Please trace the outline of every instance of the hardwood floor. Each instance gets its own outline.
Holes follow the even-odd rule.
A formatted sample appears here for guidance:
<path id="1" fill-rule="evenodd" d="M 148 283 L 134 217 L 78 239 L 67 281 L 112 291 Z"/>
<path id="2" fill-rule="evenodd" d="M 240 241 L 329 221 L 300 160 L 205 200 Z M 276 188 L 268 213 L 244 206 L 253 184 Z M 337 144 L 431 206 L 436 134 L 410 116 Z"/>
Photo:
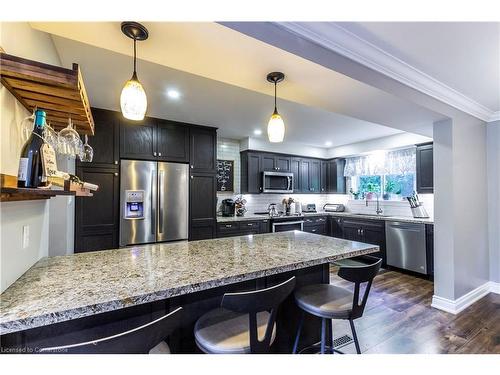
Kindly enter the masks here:
<path id="1" fill-rule="evenodd" d="M 425 353 L 429 354 L 444 353 L 500 353 L 500 295 L 491 293 L 457 315 L 453 315 L 434 308 L 430 307 L 433 291 L 433 282 L 392 271 L 382 270 L 374 281 L 363 317 L 355 320 L 355 324 L 360 343 L 362 353 L 377 353 L 381 354 L 402 353 Z M 333 321 L 334 338 L 350 333 L 348 321 Z M 331 283 L 351 290 L 353 286 L 336 275 L 337 268 L 331 267 Z M 346 353 L 355 353 L 355 345 L 351 344 L 341 349 Z"/>

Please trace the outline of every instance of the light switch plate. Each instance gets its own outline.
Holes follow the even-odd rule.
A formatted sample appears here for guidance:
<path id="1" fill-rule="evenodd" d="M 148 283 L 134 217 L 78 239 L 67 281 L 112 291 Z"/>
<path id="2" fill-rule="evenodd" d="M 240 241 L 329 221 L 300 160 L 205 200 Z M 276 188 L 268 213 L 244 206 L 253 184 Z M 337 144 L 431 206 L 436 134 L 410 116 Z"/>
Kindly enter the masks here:
<path id="1" fill-rule="evenodd" d="M 22 248 L 25 249 L 29 247 L 29 225 L 24 225 L 23 228 L 23 243 Z"/>

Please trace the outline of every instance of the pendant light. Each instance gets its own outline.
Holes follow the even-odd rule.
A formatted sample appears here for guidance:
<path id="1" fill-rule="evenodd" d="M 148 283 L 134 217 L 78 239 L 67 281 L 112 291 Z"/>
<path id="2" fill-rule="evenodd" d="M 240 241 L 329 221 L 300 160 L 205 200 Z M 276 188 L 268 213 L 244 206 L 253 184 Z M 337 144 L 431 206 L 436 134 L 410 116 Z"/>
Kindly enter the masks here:
<path id="1" fill-rule="evenodd" d="M 144 119 L 147 107 L 147 99 L 145 91 L 142 85 L 137 78 L 136 67 L 136 42 L 146 40 L 148 37 L 148 30 L 142 25 L 136 22 L 122 22 L 121 29 L 123 33 L 134 41 L 134 68 L 132 78 L 125 83 L 121 93 L 120 100 L 121 111 L 124 117 L 131 120 L 139 121 Z"/>
<path id="2" fill-rule="evenodd" d="M 272 72 L 267 75 L 267 81 L 274 83 L 275 92 L 274 93 L 275 104 L 274 111 L 268 123 L 267 131 L 268 133 L 268 138 L 270 142 L 275 143 L 283 142 L 285 131 L 285 126 L 282 118 L 280 114 L 278 113 L 277 108 L 276 99 L 277 101 L 277 83 L 284 81 L 284 74 L 281 72 Z"/>

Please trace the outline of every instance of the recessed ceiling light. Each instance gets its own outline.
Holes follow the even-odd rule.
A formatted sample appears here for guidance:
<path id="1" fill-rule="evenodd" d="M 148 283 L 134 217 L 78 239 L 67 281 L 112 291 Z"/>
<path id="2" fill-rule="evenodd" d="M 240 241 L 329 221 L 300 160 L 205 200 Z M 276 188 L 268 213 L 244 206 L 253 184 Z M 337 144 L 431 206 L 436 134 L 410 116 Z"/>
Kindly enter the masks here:
<path id="1" fill-rule="evenodd" d="M 326 143 L 325 141 L 325 146 L 329 147 L 332 146 L 332 142 L 331 141 L 327 141 Z"/>
<path id="2" fill-rule="evenodd" d="M 169 89 L 167 92 L 167 96 L 171 99 L 179 99 L 180 97 L 180 92 L 174 89 Z"/>
<path id="3" fill-rule="evenodd" d="M 257 135 L 261 135 L 262 134 L 262 130 L 258 129 L 256 129 L 255 131 L 254 129 L 254 134 Z"/>

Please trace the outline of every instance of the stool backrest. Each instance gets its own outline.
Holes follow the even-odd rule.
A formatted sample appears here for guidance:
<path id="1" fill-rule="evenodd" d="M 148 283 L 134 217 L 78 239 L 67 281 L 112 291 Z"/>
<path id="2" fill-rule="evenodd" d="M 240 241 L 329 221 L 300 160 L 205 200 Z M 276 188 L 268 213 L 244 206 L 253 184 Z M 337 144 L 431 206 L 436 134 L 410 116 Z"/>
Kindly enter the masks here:
<path id="1" fill-rule="evenodd" d="M 353 303 L 352 314 L 351 318 L 354 319 L 361 317 L 364 311 L 371 286 L 374 278 L 380 270 L 382 259 L 370 256 L 363 256 L 358 258 L 362 263 L 358 266 L 341 266 L 338 272 L 338 276 L 348 281 L 355 283 Z M 360 285 L 363 283 L 367 283 L 361 303 L 359 302 Z"/>
<path id="2" fill-rule="evenodd" d="M 293 277 L 288 280 L 280 284 L 264 289 L 254 291 L 235 293 L 228 293 L 224 294 L 221 304 L 223 308 L 240 313 L 244 313 L 249 315 L 250 343 L 251 353 L 265 353 L 269 351 L 278 308 L 281 303 L 291 294 L 295 287 L 296 279 Z M 257 313 L 265 311 L 270 313 L 266 328 L 265 334 L 262 340 L 258 339 Z"/>
<path id="3" fill-rule="evenodd" d="M 39 353 L 55 354 L 53 353 L 78 354 L 147 354 L 151 349 L 164 340 L 178 327 L 182 309 L 181 307 L 153 321 L 133 329 L 110 336 L 89 341 L 62 346 L 42 348 Z"/>

